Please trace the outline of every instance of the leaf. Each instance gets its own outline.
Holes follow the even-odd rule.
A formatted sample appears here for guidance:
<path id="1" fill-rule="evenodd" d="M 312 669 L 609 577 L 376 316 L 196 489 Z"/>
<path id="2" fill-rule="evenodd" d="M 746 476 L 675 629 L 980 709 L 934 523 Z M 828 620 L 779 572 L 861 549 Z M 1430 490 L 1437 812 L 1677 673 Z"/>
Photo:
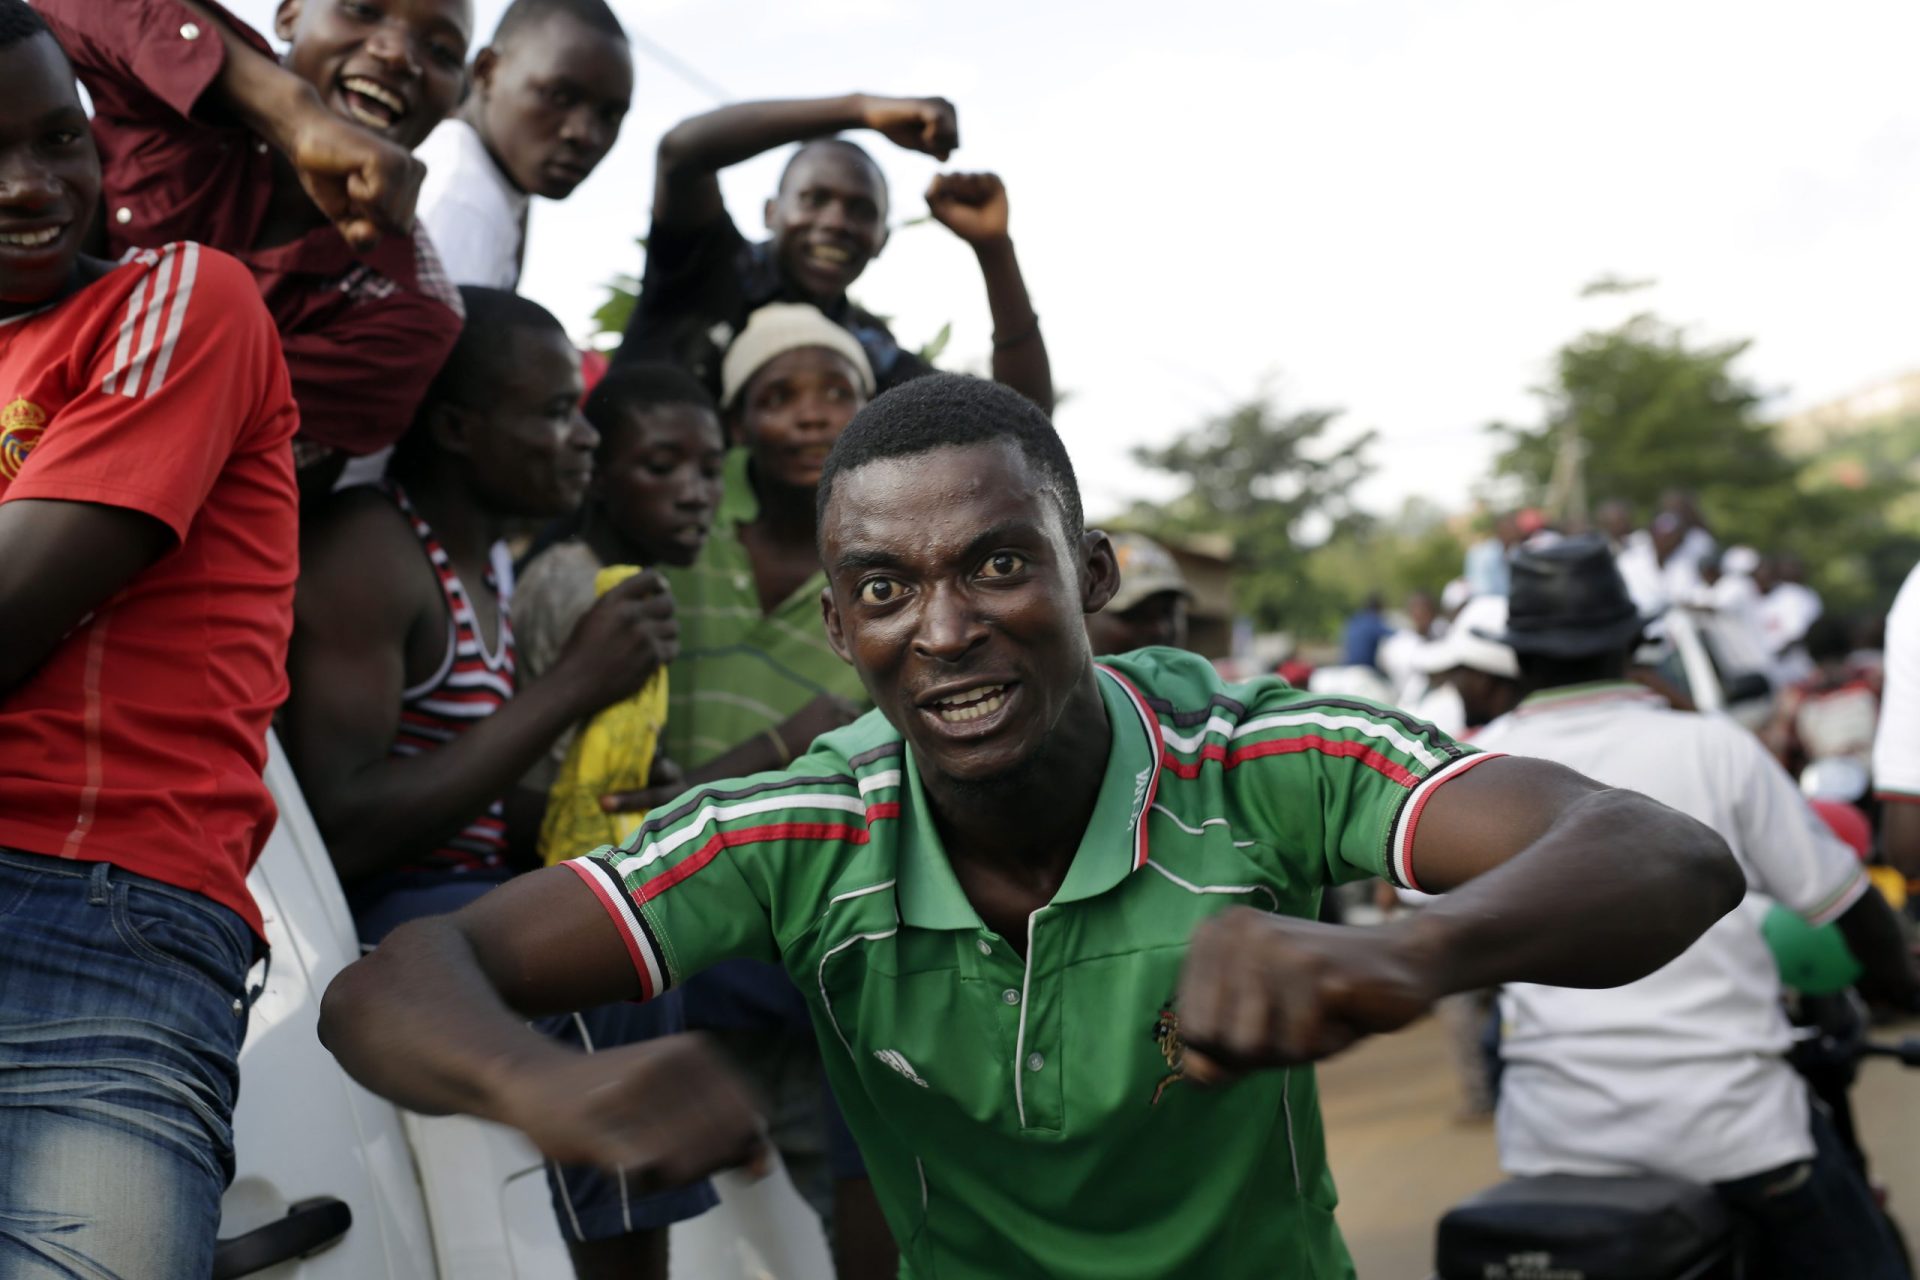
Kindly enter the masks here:
<path id="1" fill-rule="evenodd" d="M 921 359 L 929 364 L 933 364 L 949 345 L 952 334 L 952 323 L 948 320 L 929 341 L 920 348 L 918 354 Z"/>

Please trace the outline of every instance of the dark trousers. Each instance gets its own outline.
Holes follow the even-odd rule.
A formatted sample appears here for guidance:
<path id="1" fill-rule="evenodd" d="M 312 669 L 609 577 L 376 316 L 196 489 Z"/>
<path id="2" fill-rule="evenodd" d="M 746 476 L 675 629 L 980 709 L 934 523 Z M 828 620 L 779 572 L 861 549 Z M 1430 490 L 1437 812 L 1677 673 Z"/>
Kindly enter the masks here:
<path id="1" fill-rule="evenodd" d="M 1738 1180 L 1715 1184 L 1715 1189 L 1736 1215 L 1745 1231 L 1746 1280 L 1804 1280 L 1808 1277 L 1845 1277 L 1849 1280 L 1910 1280 L 1909 1270 L 1889 1223 L 1873 1201 L 1872 1193 L 1848 1157 L 1822 1107 L 1812 1108 L 1812 1133 L 1817 1147 L 1813 1159 Z"/>

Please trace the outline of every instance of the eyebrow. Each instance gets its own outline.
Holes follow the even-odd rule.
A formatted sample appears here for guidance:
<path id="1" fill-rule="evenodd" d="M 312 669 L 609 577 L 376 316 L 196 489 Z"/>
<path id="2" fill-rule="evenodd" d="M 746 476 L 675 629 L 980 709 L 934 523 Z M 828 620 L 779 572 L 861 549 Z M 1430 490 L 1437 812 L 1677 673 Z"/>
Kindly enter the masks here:
<path id="1" fill-rule="evenodd" d="M 1027 520 L 1009 520 L 991 526 L 970 540 L 961 558 L 969 562 L 979 558 L 995 547 L 1013 543 L 1029 545 L 1043 538 L 1037 525 Z M 834 572 L 901 568 L 905 562 L 901 557 L 881 547 L 855 545 L 837 557 L 833 566 Z"/>

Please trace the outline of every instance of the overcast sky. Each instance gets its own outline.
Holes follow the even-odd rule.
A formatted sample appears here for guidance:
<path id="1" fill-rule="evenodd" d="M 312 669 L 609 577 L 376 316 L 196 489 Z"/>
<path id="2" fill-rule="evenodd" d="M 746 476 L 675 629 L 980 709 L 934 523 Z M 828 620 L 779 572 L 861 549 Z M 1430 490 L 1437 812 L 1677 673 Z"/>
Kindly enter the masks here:
<path id="1" fill-rule="evenodd" d="M 1619 318 L 1622 304 L 1578 301 L 1579 286 L 1605 271 L 1660 281 L 1641 301 L 1712 336 L 1753 337 L 1745 368 L 1790 410 L 1920 364 L 1920 96 L 1912 91 L 1920 7 L 1911 0 L 1830 0 L 1822 4 L 1705 0 L 1292 0 L 1288 3 L 1068 4 L 1057 0 L 611 0 L 625 23 L 736 97 L 805 96 L 852 91 L 946 95 L 958 104 L 963 145 L 952 164 L 1000 171 L 1011 190 L 1014 234 L 1067 403 L 1057 414 L 1096 515 L 1165 486 L 1127 460 L 1127 445 L 1159 440 L 1269 383 L 1292 405 L 1344 407 L 1348 429 L 1378 428 L 1380 471 L 1366 493 L 1382 509 L 1415 492 L 1458 506 L 1489 460 L 1484 421 L 1528 416 L 1550 352 L 1582 327 Z M 569 202 L 535 205 L 523 288 L 583 335 L 608 279 L 637 267 L 659 133 L 716 100 L 641 51 L 635 107 L 613 154 Z M 854 290 L 911 347 L 953 321 L 947 365 L 984 368 L 991 326 L 971 254 L 941 226 L 905 227 Z M 767 157 L 729 171 L 723 185 L 736 219 L 751 232 L 781 160 Z M 895 186 L 897 219 L 918 215 L 933 161 L 870 142 Z M 479 33 L 489 34 L 506 0 L 475 0 Z M 237 12 L 265 26 L 274 0 L 239 0 Z"/>

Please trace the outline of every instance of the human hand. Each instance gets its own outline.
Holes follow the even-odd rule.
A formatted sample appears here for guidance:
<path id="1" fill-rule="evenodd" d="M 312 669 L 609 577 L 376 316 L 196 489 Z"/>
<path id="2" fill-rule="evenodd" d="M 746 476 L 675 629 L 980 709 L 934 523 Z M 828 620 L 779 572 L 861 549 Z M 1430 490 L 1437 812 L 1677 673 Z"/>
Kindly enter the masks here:
<path id="1" fill-rule="evenodd" d="M 864 126 L 880 133 L 898 146 L 931 155 L 944 163 L 959 145 L 956 109 L 944 98 L 890 98 L 869 96 L 862 99 L 862 113 Z"/>
<path id="2" fill-rule="evenodd" d="M 317 102 L 301 110 L 283 136 L 284 150 L 308 196 L 356 251 L 372 250 L 383 233 L 410 234 L 413 225 L 415 204 L 426 169 L 410 152 L 334 114 Z"/>
<path id="3" fill-rule="evenodd" d="M 1196 929 L 1182 974 L 1176 1006 L 1184 1051 L 1182 1074 L 1202 1084 L 1228 1081 L 1245 1070 L 1303 1063 L 1330 1056 L 1366 1035 L 1396 1030 L 1428 1012 L 1437 996 L 1425 979 L 1426 970 L 1397 927 L 1351 928 L 1276 916 L 1250 908 L 1236 908 L 1206 920 Z"/>
<path id="4" fill-rule="evenodd" d="M 640 790 L 610 793 L 601 797 L 600 804 L 603 811 L 609 813 L 644 813 L 660 806 L 688 789 L 690 784 L 683 770 L 673 760 L 657 755 L 650 770 L 646 786 Z"/>
<path id="5" fill-rule="evenodd" d="M 678 624 L 670 591 L 664 578 L 655 570 L 635 574 L 605 592 L 575 626 L 553 669 L 576 694 L 581 714 L 589 714 L 636 693 L 656 672 L 679 656 Z"/>
<path id="6" fill-rule="evenodd" d="M 522 1131 L 548 1157 L 564 1164 L 583 1164 L 625 1174 L 649 1191 L 685 1185 L 723 1169 L 744 1166 L 757 1175 L 766 1171 L 769 1159 L 763 1121 L 732 1071 L 699 1035 L 678 1034 L 586 1054 L 545 1055 L 499 1090 L 488 1116 Z"/>
<path id="7" fill-rule="evenodd" d="M 954 173 L 937 175 L 927 190 L 926 199 L 932 216 L 970 245 L 1007 237 L 1009 225 L 1009 204 L 1004 184 L 997 175 L 989 173 Z"/>

